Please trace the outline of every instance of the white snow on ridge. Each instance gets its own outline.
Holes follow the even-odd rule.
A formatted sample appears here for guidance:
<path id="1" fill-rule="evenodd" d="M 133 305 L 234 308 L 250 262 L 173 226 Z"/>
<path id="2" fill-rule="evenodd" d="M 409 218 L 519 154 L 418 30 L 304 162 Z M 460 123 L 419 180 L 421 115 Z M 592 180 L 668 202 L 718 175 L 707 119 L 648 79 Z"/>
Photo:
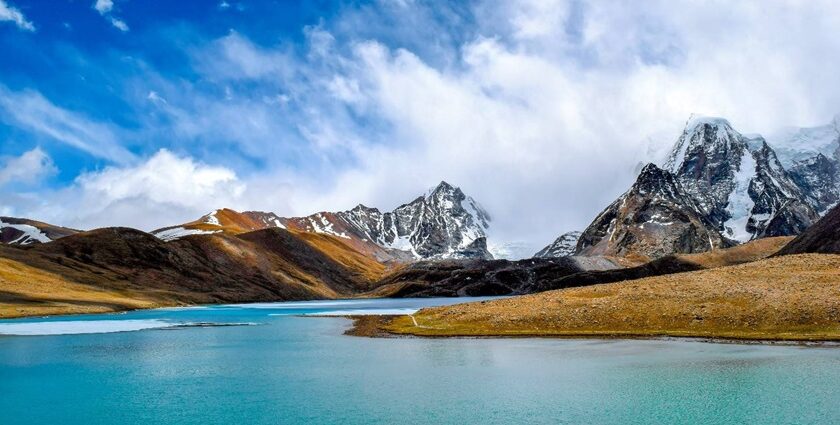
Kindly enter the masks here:
<path id="1" fill-rule="evenodd" d="M 204 223 L 210 224 L 212 225 L 221 226 L 220 222 L 217 216 L 216 215 L 218 211 L 218 210 L 215 211 L 209 214 L 204 217 Z"/>
<path id="2" fill-rule="evenodd" d="M 217 230 L 211 231 L 196 229 L 187 229 L 183 227 L 173 227 L 175 228 L 165 229 L 153 234 L 160 239 L 168 242 L 169 241 L 176 240 L 186 236 L 192 235 L 211 234 L 218 233 L 222 230 Z"/>
<path id="3" fill-rule="evenodd" d="M 835 152 L 840 146 L 840 115 L 827 125 L 806 128 L 792 127 L 786 128 L 768 136 L 766 140 L 776 153 L 779 160 L 785 168 L 789 168 L 796 162 L 810 158 L 820 153 L 829 158 L 833 158 Z"/>
<path id="4" fill-rule="evenodd" d="M 338 232 L 333 229 L 334 223 L 327 219 L 321 212 L 315 215 L 318 219 L 318 221 L 314 219 L 310 218 L 309 223 L 315 233 L 327 234 L 339 237 L 346 239 L 351 239 L 346 233 L 342 232 Z M 318 222 L 320 220 L 320 225 Z"/>
<path id="5" fill-rule="evenodd" d="M 24 224 L 17 224 L 5 223 L 0 219 L 0 229 L 7 227 L 15 229 L 24 233 L 20 237 L 10 242 L 11 244 L 15 244 L 19 243 L 24 245 L 32 243 L 36 241 L 44 243 L 51 242 L 51 239 L 45 234 L 37 228 L 33 226 Z"/>

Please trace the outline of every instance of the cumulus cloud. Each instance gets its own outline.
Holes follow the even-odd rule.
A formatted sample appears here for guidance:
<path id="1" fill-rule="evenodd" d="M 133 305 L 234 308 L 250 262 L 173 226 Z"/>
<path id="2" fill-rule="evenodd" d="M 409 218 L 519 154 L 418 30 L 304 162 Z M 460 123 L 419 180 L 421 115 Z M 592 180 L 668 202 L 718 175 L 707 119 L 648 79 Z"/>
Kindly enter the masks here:
<path id="1" fill-rule="evenodd" d="M 338 175 L 333 186 L 316 205 L 346 208 L 352 198 L 373 199 L 374 205 L 392 205 L 442 178 L 461 186 L 493 211 L 500 237 L 546 243 L 562 231 L 582 228 L 606 205 L 631 184 L 638 161 L 656 161 L 671 146 L 691 112 L 728 117 L 743 132 L 766 132 L 784 124 L 812 125 L 827 122 L 840 107 L 840 88 L 832 82 L 840 64 L 830 58 L 840 55 L 840 41 L 823 36 L 839 22 L 840 8 L 830 2 L 794 3 L 741 2 L 721 8 L 699 3 L 654 2 L 526 2 L 511 2 L 498 13 L 495 2 L 477 5 L 478 35 L 459 46 L 459 67 L 442 67 L 412 51 L 389 46 L 386 40 L 358 41 L 334 71 L 330 81 L 342 81 L 340 88 L 351 87 L 353 96 L 334 96 L 368 120 L 352 130 L 363 139 L 391 141 L 354 146 L 357 163 Z M 372 134 L 364 127 L 369 121 L 388 122 L 386 133 Z M 347 138 L 346 131 L 332 133 Z"/>
<path id="2" fill-rule="evenodd" d="M 0 22 L 5 21 L 9 21 L 14 23 L 19 28 L 26 31 L 35 31 L 35 26 L 31 21 L 27 20 L 20 10 L 10 5 L 4 0 L 0 0 Z"/>
<path id="3" fill-rule="evenodd" d="M 13 183 L 33 184 L 39 182 L 45 178 L 56 174 L 58 170 L 47 153 L 43 151 L 39 146 L 16 157 L 0 158 L 0 186 Z"/>
<path id="4" fill-rule="evenodd" d="M 0 120 L 12 125 L 26 129 L 37 135 L 63 143 L 86 152 L 96 157 L 107 159 L 119 163 L 125 163 L 134 159 L 134 155 L 121 145 L 113 129 L 108 125 L 94 121 L 79 113 L 73 112 L 55 105 L 39 93 L 31 90 L 12 91 L 0 84 L 0 109 L 4 112 Z"/>
<path id="5" fill-rule="evenodd" d="M 146 160 L 130 166 L 111 166 L 99 171 L 88 172 L 80 175 L 70 187 L 55 192 L 42 204 L 35 207 L 30 214 L 64 224 L 84 228 L 108 226 L 129 226 L 149 230 L 194 219 L 219 207 L 240 205 L 244 187 L 234 171 L 224 167 L 207 165 L 187 156 L 179 156 L 167 150 L 160 150 Z"/>
<path id="6" fill-rule="evenodd" d="M 103 15 L 110 12 L 113 8 L 113 0 L 96 0 L 93 7 L 96 11 Z"/>

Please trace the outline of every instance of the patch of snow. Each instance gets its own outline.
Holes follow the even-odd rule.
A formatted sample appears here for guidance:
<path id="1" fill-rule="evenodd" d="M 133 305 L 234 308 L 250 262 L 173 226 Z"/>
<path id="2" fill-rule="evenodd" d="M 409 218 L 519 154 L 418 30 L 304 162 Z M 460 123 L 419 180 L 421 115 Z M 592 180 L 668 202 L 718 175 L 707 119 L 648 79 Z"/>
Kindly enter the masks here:
<path id="1" fill-rule="evenodd" d="M 206 223 L 212 225 L 221 226 L 217 216 L 218 210 L 209 214 L 204 217 L 204 223 Z"/>
<path id="2" fill-rule="evenodd" d="M 286 229 L 286 225 L 285 227 L 280 220 L 275 218 L 273 221 L 274 224 L 277 228 Z"/>
<path id="3" fill-rule="evenodd" d="M 152 234 L 163 241 L 170 241 L 179 239 L 186 236 L 193 235 L 212 234 L 221 232 L 221 230 L 215 230 L 211 231 L 196 229 L 187 229 L 183 227 L 173 227 L 175 228 L 165 229 Z"/>
<path id="4" fill-rule="evenodd" d="M 0 229 L 7 227 L 16 229 L 24 234 L 10 243 L 13 244 L 20 244 L 25 245 L 30 244 L 36 241 L 44 243 L 52 241 L 47 235 L 37 228 L 33 226 L 24 224 L 16 224 L 6 223 L 0 220 Z"/>
<path id="5" fill-rule="evenodd" d="M 327 234 L 339 237 L 346 239 L 352 239 L 344 232 L 338 232 L 333 229 L 334 224 L 322 213 L 315 214 L 318 220 L 311 218 L 309 219 L 310 225 L 315 233 Z"/>

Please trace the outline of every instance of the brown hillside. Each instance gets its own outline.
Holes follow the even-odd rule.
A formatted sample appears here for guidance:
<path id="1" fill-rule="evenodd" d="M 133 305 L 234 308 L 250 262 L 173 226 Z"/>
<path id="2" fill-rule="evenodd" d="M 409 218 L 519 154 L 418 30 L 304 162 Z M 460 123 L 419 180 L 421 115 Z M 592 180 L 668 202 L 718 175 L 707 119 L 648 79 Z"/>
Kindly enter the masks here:
<path id="1" fill-rule="evenodd" d="M 677 336 L 754 339 L 840 340 L 840 255 L 806 254 L 772 258 L 746 264 L 622 282 L 559 290 L 493 301 L 425 309 L 412 316 L 400 317 L 383 327 L 387 332 L 429 336 Z"/>
<path id="2" fill-rule="evenodd" d="M 53 242 L 25 248 L 0 246 L 0 258 L 7 260 L 0 265 L 3 315 L 48 314 L 63 311 L 68 312 L 117 310 L 142 306 L 261 301 L 296 300 L 347 297 L 370 288 L 372 280 L 385 269 L 325 235 L 311 243 L 287 230 L 267 229 L 234 236 L 224 233 L 188 236 L 172 242 L 164 242 L 147 233 L 127 228 L 106 228 L 69 236 Z M 56 291 L 48 293 L 32 289 L 46 282 L 56 283 Z M 122 301 L 105 301 L 90 294 L 103 294 Z M 28 302 L 27 310 L 15 313 L 15 305 Z M 14 273 L 22 267 L 31 272 Z"/>

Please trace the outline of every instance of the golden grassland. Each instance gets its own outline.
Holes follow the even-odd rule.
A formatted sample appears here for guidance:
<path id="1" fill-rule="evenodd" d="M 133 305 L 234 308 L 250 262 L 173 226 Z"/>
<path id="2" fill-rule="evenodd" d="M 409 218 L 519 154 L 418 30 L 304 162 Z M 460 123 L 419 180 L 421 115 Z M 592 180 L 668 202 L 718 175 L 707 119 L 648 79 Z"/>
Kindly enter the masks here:
<path id="1" fill-rule="evenodd" d="M 172 305 L 176 303 L 164 298 L 151 300 L 148 296 L 127 291 L 106 290 L 74 282 L 64 277 L 41 270 L 10 259 L 0 258 L 0 318 L 63 314 L 102 313 L 135 309 L 152 308 Z"/>
<path id="2" fill-rule="evenodd" d="M 758 239 L 726 249 L 717 249 L 707 252 L 692 254 L 677 254 L 678 258 L 697 264 L 705 268 L 711 268 L 746 263 L 762 259 L 774 254 L 795 238 L 791 236 L 782 236 L 780 237 L 771 237 Z"/>
<path id="3" fill-rule="evenodd" d="M 541 336 L 566 337 L 640 337 L 663 336 L 772 340 L 840 340 L 840 255 L 816 254 L 802 254 L 766 259 L 746 264 L 605 284 L 559 290 L 498 300 L 425 309 L 411 316 L 403 316 L 381 322 L 379 330 L 394 334 L 425 336 Z"/>

